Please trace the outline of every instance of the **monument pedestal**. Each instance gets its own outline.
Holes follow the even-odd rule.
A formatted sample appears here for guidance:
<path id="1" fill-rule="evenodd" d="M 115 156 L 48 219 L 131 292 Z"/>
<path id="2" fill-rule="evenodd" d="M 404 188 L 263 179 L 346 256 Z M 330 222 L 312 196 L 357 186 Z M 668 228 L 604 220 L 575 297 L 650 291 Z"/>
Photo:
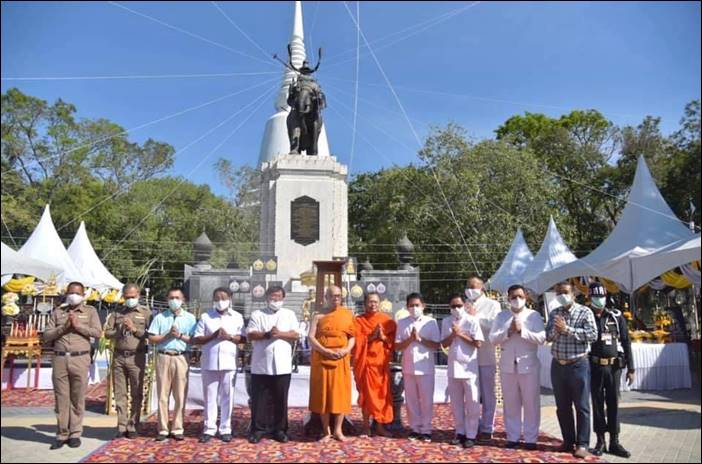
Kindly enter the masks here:
<path id="1" fill-rule="evenodd" d="M 276 279 L 286 284 L 311 268 L 314 261 L 330 260 L 335 257 L 346 257 L 348 252 L 347 234 L 348 230 L 347 167 L 332 157 L 321 157 L 287 154 L 263 163 L 261 167 L 261 222 L 260 227 L 261 255 L 278 256 L 278 266 Z"/>

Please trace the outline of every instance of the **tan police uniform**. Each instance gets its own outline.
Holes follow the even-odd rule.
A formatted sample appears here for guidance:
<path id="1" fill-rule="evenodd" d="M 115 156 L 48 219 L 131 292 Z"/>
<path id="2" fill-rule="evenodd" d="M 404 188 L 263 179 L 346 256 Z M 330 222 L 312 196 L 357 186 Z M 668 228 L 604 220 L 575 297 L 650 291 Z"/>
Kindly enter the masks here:
<path id="1" fill-rule="evenodd" d="M 136 428 L 140 421 L 140 415 L 142 406 L 147 347 L 147 335 L 146 331 L 150 323 L 151 313 L 146 307 L 139 305 L 131 309 L 124 306 L 109 316 L 105 329 L 105 336 L 115 342 L 112 370 L 115 404 L 118 417 L 118 432 L 137 432 Z M 135 327 L 134 333 L 125 326 L 125 319 L 130 319 Z M 131 392 L 131 410 L 128 410 L 128 384 Z"/>
<path id="2" fill-rule="evenodd" d="M 85 396 L 88 382 L 90 363 L 91 338 L 101 338 L 102 328 L 97 311 L 93 306 L 82 304 L 71 310 L 68 305 L 63 305 L 53 311 L 50 317 L 45 331 L 43 335 L 45 342 L 53 342 L 54 353 L 52 379 L 55 397 L 55 410 L 57 418 L 57 440 L 65 440 L 72 438 L 79 438 L 82 433 L 82 425 L 85 406 Z M 70 326 L 67 330 L 66 325 L 70 312 L 74 312 L 77 316 L 76 326 Z"/>

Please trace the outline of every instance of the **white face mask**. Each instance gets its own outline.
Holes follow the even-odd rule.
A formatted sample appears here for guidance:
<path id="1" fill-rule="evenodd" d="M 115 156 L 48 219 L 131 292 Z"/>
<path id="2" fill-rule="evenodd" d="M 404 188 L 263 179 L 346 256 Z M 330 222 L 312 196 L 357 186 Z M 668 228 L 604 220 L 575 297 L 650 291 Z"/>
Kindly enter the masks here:
<path id="1" fill-rule="evenodd" d="M 71 293 L 73 294 L 68 294 L 66 298 L 66 302 L 71 306 L 75 306 L 80 305 L 83 301 L 84 298 L 83 295 L 77 294 Z"/>
<path id="2" fill-rule="evenodd" d="M 131 309 L 131 308 L 135 308 L 138 304 L 139 303 L 139 299 L 138 297 L 136 298 L 127 298 L 125 301 L 125 306 Z"/>
<path id="3" fill-rule="evenodd" d="M 606 297 L 593 297 L 595 296 L 591 297 L 592 304 L 595 308 L 599 309 L 603 309 L 605 307 L 606 303 Z"/>
<path id="4" fill-rule="evenodd" d="M 510 305 L 512 310 L 516 312 L 517 312 L 524 308 L 527 301 L 523 298 L 518 297 L 510 300 Z"/>
<path id="5" fill-rule="evenodd" d="M 423 314 L 423 307 L 421 306 L 412 306 L 408 309 L 410 313 L 413 318 L 418 318 L 422 316 Z"/>
<path id="6" fill-rule="evenodd" d="M 476 301 L 482 294 L 482 291 L 479 289 L 475 289 L 469 288 L 465 290 L 465 294 L 468 299 L 472 301 Z"/>
<path id="7" fill-rule="evenodd" d="M 173 311 L 175 311 L 181 308 L 182 304 L 182 300 L 174 298 L 168 301 L 169 308 Z"/>
<path id="8" fill-rule="evenodd" d="M 220 300 L 214 302 L 215 309 L 221 312 L 229 308 L 230 304 L 230 300 Z"/>
<path id="9" fill-rule="evenodd" d="M 454 318 L 455 319 L 459 319 L 463 316 L 464 312 L 464 308 L 462 307 L 458 308 L 451 308 L 451 313 Z"/>
<path id="10" fill-rule="evenodd" d="M 270 301 L 268 305 L 268 306 L 272 311 L 276 312 L 282 308 L 284 302 L 282 301 Z"/>
<path id="11" fill-rule="evenodd" d="M 558 295 L 557 296 L 557 301 L 563 306 L 568 306 L 573 303 L 573 299 L 571 295 L 569 294 L 560 294 Z"/>

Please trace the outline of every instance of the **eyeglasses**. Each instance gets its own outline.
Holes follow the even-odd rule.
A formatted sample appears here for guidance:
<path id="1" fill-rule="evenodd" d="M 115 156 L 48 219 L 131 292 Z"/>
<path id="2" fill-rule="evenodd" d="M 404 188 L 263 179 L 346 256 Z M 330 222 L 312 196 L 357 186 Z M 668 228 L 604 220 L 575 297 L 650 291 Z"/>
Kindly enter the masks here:
<path id="1" fill-rule="evenodd" d="M 462 305 L 453 305 L 452 304 L 451 309 L 460 309 L 465 307 Z"/>
<path id="2" fill-rule="evenodd" d="M 334 298 L 340 298 L 343 296 L 340 294 L 332 294 L 331 297 Z"/>

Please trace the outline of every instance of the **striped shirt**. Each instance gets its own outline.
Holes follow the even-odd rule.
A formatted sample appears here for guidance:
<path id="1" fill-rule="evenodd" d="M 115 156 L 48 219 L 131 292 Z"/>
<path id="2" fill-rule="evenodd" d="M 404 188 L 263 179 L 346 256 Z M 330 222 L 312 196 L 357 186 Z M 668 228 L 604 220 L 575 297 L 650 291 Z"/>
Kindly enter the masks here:
<path id="1" fill-rule="evenodd" d="M 596 341 L 598 337 L 598 331 L 593 312 L 587 307 L 574 302 L 568 311 L 563 307 L 557 308 L 550 313 L 546 329 L 547 341 L 553 342 L 552 347 L 552 354 L 555 359 L 563 361 L 576 359 L 588 353 L 590 349 L 590 344 Z M 567 331 L 563 333 L 559 333 L 555 328 L 554 319 L 558 314 L 565 320 L 567 327 Z"/>

